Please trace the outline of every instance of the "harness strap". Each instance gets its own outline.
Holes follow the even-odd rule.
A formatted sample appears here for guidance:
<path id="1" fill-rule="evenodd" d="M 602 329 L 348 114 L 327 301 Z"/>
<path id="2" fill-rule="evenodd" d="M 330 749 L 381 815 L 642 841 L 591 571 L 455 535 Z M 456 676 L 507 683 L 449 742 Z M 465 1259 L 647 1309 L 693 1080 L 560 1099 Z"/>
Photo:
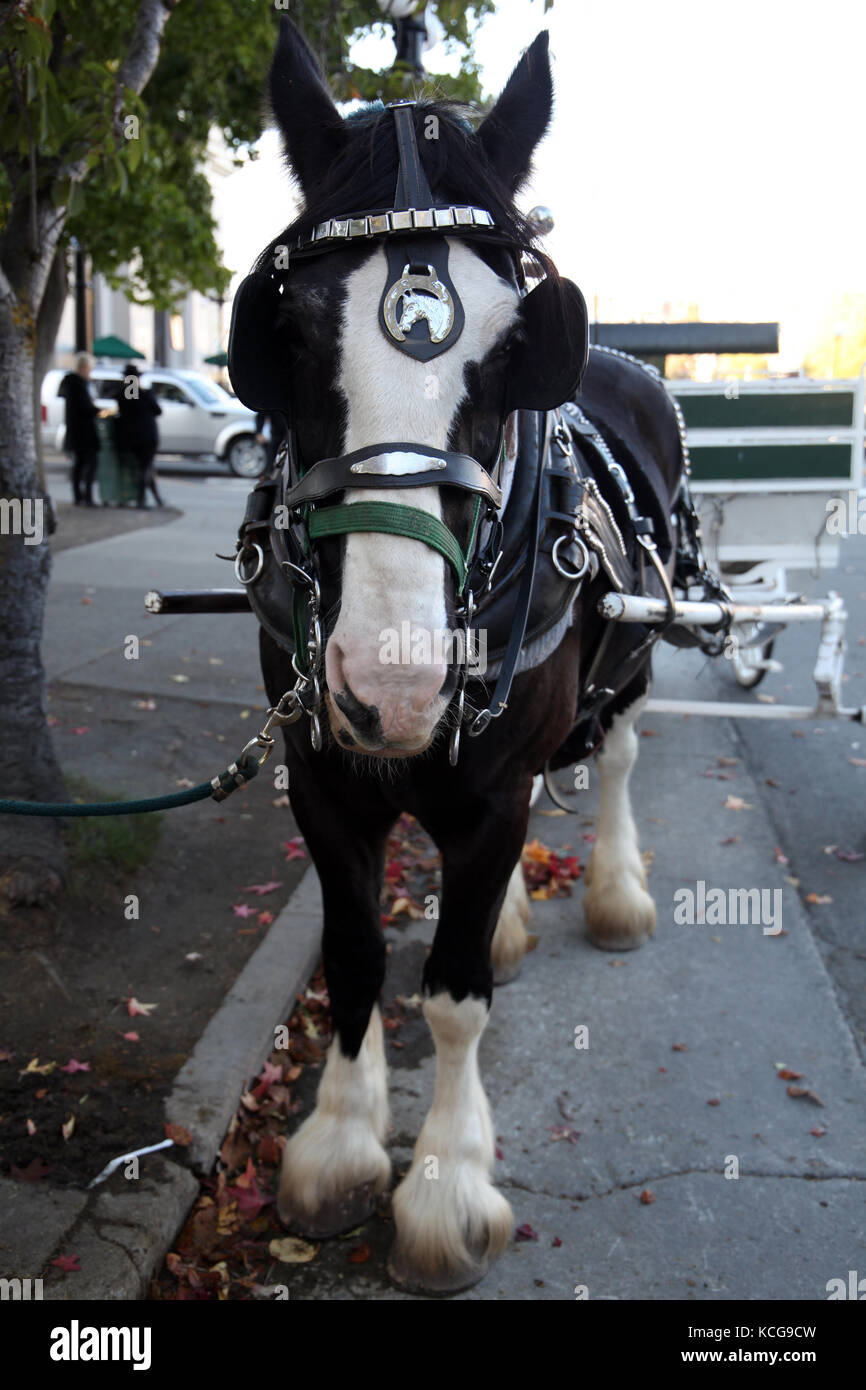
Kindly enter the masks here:
<path id="1" fill-rule="evenodd" d="M 286 486 L 281 502 L 290 508 L 317 501 L 341 490 L 359 488 L 406 487 L 451 485 L 484 495 L 497 510 L 501 504 L 501 492 L 494 480 L 477 460 L 466 454 L 409 443 L 395 442 L 375 445 L 352 451 L 344 455 L 322 459 L 312 465 L 293 486 Z"/>
<path id="2" fill-rule="evenodd" d="M 468 569 L 469 554 L 464 555 L 453 533 L 440 519 L 418 508 L 378 501 L 372 501 L 338 505 L 313 511 L 309 518 L 309 536 L 313 539 L 356 532 L 377 532 L 421 541 L 439 553 L 450 563 L 456 574 L 459 593 L 464 590 Z M 478 498 L 470 545 L 474 539 L 480 500 Z"/>
<path id="3" fill-rule="evenodd" d="M 394 200 L 394 211 L 431 207 L 434 200 L 420 158 L 414 126 L 414 109 L 416 102 L 409 100 L 400 100 L 388 104 L 388 109 L 393 113 L 399 160 L 399 170 Z"/>
<path id="4" fill-rule="evenodd" d="M 540 455 L 536 474 L 531 519 L 531 526 L 521 581 L 515 604 L 513 624 L 495 688 L 489 706 L 475 717 L 468 730 L 470 737 L 478 736 L 487 728 L 492 719 L 500 717 L 506 708 L 528 622 L 542 526 L 543 477 L 553 415 L 547 414 L 544 431 L 540 431 Z"/>

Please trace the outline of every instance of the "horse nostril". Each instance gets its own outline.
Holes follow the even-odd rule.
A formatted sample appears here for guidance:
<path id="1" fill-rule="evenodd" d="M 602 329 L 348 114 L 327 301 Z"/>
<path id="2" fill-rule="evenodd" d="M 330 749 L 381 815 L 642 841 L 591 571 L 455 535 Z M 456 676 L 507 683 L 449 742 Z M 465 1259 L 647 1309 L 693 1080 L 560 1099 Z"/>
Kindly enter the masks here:
<path id="1" fill-rule="evenodd" d="M 344 683 L 342 691 L 333 695 L 335 703 L 349 721 L 355 731 L 371 743 L 384 744 L 384 735 L 379 708 L 374 705 L 364 705 L 349 688 L 348 684 Z"/>

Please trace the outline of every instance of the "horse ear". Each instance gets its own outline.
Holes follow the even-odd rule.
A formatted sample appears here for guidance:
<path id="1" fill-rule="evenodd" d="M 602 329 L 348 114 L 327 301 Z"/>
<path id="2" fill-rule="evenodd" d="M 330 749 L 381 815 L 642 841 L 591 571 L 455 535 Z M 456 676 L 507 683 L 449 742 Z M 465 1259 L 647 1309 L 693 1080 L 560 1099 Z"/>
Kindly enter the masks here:
<path id="1" fill-rule="evenodd" d="M 549 56 L 549 36 L 546 30 L 540 33 L 518 62 L 496 104 L 480 126 L 477 133 L 487 156 L 496 171 L 514 194 L 528 177 L 535 148 L 545 133 L 552 114 L 553 90 Z"/>
<path id="2" fill-rule="evenodd" d="M 345 137 L 344 123 L 328 91 L 318 62 L 300 31 L 288 17 L 282 16 L 277 44 L 270 71 L 270 97 L 272 112 L 281 131 L 287 157 L 305 194 L 327 170 L 342 148 Z"/>
<path id="3" fill-rule="evenodd" d="M 521 301 L 519 309 L 519 331 L 510 351 L 506 404 L 507 409 L 552 410 L 576 396 L 586 364 L 588 352 L 588 318 L 584 298 L 579 288 L 569 279 L 548 277 Z"/>

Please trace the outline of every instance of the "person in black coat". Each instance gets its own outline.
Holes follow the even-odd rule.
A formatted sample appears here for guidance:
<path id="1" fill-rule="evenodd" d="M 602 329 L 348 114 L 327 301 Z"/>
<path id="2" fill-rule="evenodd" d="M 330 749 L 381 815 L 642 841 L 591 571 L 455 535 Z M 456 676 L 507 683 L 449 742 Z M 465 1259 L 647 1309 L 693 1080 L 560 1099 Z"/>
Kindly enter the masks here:
<path id="1" fill-rule="evenodd" d="M 93 361 L 88 354 L 78 357 L 75 370 L 70 372 L 62 379 L 58 392 L 65 400 L 65 450 L 73 456 L 72 484 L 75 505 L 94 506 L 92 491 L 97 468 L 99 443 L 95 422 L 99 411 L 90 394 L 88 386 Z"/>
<path id="2" fill-rule="evenodd" d="M 141 386 L 139 370 L 133 362 L 124 368 L 124 382 L 114 395 L 118 402 L 117 450 L 132 453 L 138 461 L 138 507 L 145 508 L 146 491 L 150 489 L 158 506 L 163 506 L 163 501 L 157 489 L 154 467 L 154 460 L 159 441 L 156 419 L 162 412 L 153 392 Z"/>
<path id="3" fill-rule="evenodd" d="M 286 422 L 282 412 L 257 412 L 255 426 L 257 442 L 264 445 L 266 450 L 266 459 L 265 472 L 270 472 L 274 468 L 276 455 L 287 436 L 288 431 Z"/>

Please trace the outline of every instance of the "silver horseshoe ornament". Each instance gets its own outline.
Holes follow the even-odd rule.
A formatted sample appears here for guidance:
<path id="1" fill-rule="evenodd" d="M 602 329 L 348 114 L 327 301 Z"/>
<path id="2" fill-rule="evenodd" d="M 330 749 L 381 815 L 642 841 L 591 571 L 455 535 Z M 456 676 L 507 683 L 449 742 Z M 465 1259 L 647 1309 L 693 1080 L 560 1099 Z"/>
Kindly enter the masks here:
<path id="1" fill-rule="evenodd" d="M 440 343 L 448 337 L 454 327 L 455 315 L 453 299 L 447 288 L 438 278 L 433 266 L 427 264 L 427 274 L 410 273 L 410 266 L 406 264 L 400 277 L 390 288 L 383 305 L 383 317 L 388 331 L 397 342 L 402 343 L 407 339 L 402 326 L 407 316 L 406 306 L 398 321 L 397 306 L 402 298 L 418 290 L 433 298 L 442 306 L 444 313 L 436 313 L 434 318 L 443 320 L 437 324 L 424 308 L 423 301 L 413 300 L 413 306 L 419 306 L 420 310 L 412 320 L 412 324 L 423 317 L 427 322 L 431 342 Z"/>

